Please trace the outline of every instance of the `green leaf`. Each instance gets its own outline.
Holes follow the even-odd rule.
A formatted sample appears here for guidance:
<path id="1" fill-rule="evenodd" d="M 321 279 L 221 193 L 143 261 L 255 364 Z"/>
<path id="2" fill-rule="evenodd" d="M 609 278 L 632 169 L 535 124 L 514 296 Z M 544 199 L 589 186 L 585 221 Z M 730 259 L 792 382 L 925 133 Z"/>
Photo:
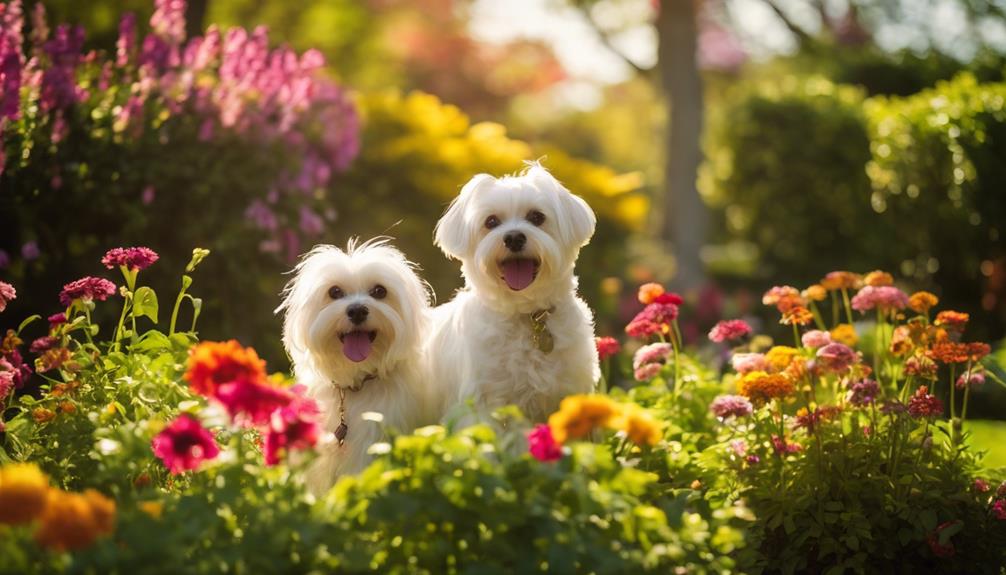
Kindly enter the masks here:
<path id="1" fill-rule="evenodd" d="M 132 312 L 135 317 L 147 317 L 152 320 L 155 324 L 158 322 L 158 303 L 156 294 L 150 287 L 144 286 L 137 289 L 134 295 L 133 309 Z"/>
<path id="2" fill-rule="evenodd" d="M 20 323 L 17 329 L 17 333 L 19 334 L 29 325 L 35 321 L 41 319 L 41 315 L 35 314 L 30 316 L 24 320 Z"/>

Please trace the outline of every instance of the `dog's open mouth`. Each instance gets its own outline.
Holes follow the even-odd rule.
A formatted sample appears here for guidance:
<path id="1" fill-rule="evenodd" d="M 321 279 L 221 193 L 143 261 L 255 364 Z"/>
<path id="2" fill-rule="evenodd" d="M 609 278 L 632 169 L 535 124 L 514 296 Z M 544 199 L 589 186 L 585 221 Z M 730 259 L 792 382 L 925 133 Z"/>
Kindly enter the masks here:
<path id="1" fill-rule="evenodd" d="M 339 334 L 339 338 L 343 345 L 343 352 L 346 357 L 354 362 L 362 362 L 368 358 L 372 350 L 372 345 L 377 336 L 377 331 L 355 330 Z"/>
<path id="2" fill-rule="evenodd" d="M 518 257 L 504 259 L 500 264 L 503 280 L 511 290 L 518 291 L 522 290 L 529 286 L 536 278 L 540 267 L 540 261 L 534 258 Z"/>

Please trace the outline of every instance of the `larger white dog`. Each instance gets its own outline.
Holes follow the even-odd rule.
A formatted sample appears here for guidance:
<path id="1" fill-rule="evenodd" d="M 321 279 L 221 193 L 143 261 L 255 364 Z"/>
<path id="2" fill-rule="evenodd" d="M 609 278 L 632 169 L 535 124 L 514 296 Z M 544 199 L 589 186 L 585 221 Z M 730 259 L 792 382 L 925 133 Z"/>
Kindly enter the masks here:
<path id="1" fill-rule="evenodd" d="M 532 420 L 544 421 L 566 395 L 591 391 L 600 374 L 594 341 L 592 312 L 576 294 L 577 282 L 573 269 L 580 249 L 592 237 L 597 219 L 585 201 L 569 192 L 543 167 L 533 162 L 521 175 L 498 178 L 485 174 L 476 175 L 463 188 L 436 226 L 435 242 L 448 257 L 460 260 L 466 284 L 451 301 L 434 309 L 432 334 L 427 349 L 434 381 L 444 394 L 445 409 L 472 400 L 479 418 L 484 418 L 491 410 L 514 403 Z"/>
<path id="2" fill-rule="evenodd" d="M 329 245 L 316 246 L 295 269 L 296 275 L 285 290 L 285 299 L 277 311 L 285 311 L 283 342 L 293 362 L 297 383 L 305 384 L 322 409 L 326 430 L 335 434 L 336 440 L 321 446 L 321 455 L 307 474 L 309 487 L 317 494 L 329 488 L 340 474 L 360 472 L 369 463 L 368 448 L 383 436 L 380 424 L 360 417 L 366 412 L 382 413 L 384 424 L 407 432 L 438 419 L 439 413 L 430 411 L 429 380 L 422 370 L 420 339 L 425 332 L 430 303 L 428 286 L 417 277 L 414 267 L 401 252 L 379 239 L 358 245 L 351 241 L 345 251 Z"/>

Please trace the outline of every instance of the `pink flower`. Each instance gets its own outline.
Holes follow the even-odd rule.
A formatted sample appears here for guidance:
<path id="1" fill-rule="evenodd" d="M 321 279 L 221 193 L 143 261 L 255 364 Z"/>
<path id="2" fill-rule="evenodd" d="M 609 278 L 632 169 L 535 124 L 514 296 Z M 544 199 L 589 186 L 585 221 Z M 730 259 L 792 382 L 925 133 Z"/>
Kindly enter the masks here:
<path id="1" fill-rule="evenodd" d="M 47 319 L 51 329 L 59 325 L 66 323 L 67 319 L 65 313 L 61 312 L 56 314 L 50 315 Z"/>
<path id="2" fill-rule="evenodd" d="M 213 434 L 202 426 L 197 419 L 187 414 L 182 414 L 152 440 L 152 448 L 155 455 L 162 460 L 173 475 L 198 468 L 203 461 L 214 459 L 220 451 Z"/>
<path id="3" fill-rule="evenodd" d="M 626 333 L 632 337 L 644 338 L 654 335 L 669 332 L 671 323 L 678 317 L 678 306 L 672 303 L 651 303 L 638 313 L 625 328 Z"/>
<path id="4" fill-rule="evenodd" d="M 820 330 L 811 330 L 802 335 L 801 341 L 804 347 L 815 349 L 823 347 L 832 342 L 831 337 L 829 332 Z"/>
<path id="5" fill-rule="evenodd" d="M 817 364 L 832 372 L 841 373 L 849 369 L 858 359 L 857 353 L 851 348 L 844 344 L 833 342 L 819 349 L 816 354 Z"/>
<path id="6" fill-rule="evenodd" d="M 245 379 L 239 379 L 234 381 L 220 384 L 215 391 L 214 398 L 222 404 L 235 422 L 247 426 L 256 426 L 268 424 L 272 413 L 276 410 L 289 405 L 295 396 L 287 389 L 268 384 Z"/>
<path id="7" fill-rule="evenodd" d="M 29 351 L 34 354 L 38 354 L 53 348 L 58 342 L 57 338 L 49 336 L 43 336 L 34 340 L 30 346 Z"/>
<path id="8" fill-rule="evenodd" d="M 14 372 L 10 371 L 0 371 L 0 409 L 2 409 L 6 398 L 15 387 L 14 380 Z"/>
<path id="9" fill-rule="evenodd" d="M 754 371 L 768 371 L 770 366 L 764 354 L 758 353 L 735 353 L 731 358 L 731 363 L 734 370 L 739 374 L 745 374 Z"/>
<path id="10" fill-rule="evenodd" d="M 711 330 L 708 335 L 710 340 L 717 343 L 739 339 L 750 334 L 752 330 L 749 324 L 742 320 L 725 320 L 717 323 Z"/>
<path id="11" fill-rule="evenodd" d="M 710 409 L 717 418 L 726 419 L 732 417 L 745 417 L 753 413 L 753 406 L 749 400 L 745 397 L 736 395 L 722 395 L 715 398 L 710 405 Z"/>
<path id="12" fill-rule="evenodd" d="M 294 397 L 289 404 L 272 412 L 263 442 L 263 447 L 265 463 L 270 466 L 277 464 L 285 454 L 292 450 L 309 449 L 316 444 L 321 433 L 321 429 L 318 422 L 320 411 L 316 402 L 303 396 L 303 386 L 296 386 L 290 389 Z"/>
<path id="13" fill-rule="evenodd" d="M 980 493 L 986 493 L 990 490 L 990 486 L 984 479 L 980 478 L 976 478 L 973 484 L 974 490 Z"/>
<path id="14" fill-rule="evenodd" d="M 128 248 L 114 248 L 108 251 L 102 259 L 102 263 L 109 269 L 113 269 L 116 267 L 125 267 L 131 271 L 141 270 L 145 269 L 157 261 L 159 257 L 157 253 L 150 249 L 145 247 L 130 247 Z"/>
<path id="15" fill-rule="evenodd" d="M 595 339 L 596 348 L 598 353 L 598 357 L 602 361 L 617 354 L 620 350 L 620 345 L 618 341 L 611 337 L 600 337 Z"/>
<path id="16" fill-rule="evenodd" d="M 659 363 L 651 363 L 642 366 L 634 370 L 634 378 L 638 381 L 647 381 L 656 377 L 661 371 L 663 365 Z"/>
<path id="17" fill-rule="evenodd" d="M 546 424 L 538 424 L 527 434 L 529 450 L 533 457 L 544 462 L 556 461 L 562 457 L 562 450 L 553 437 L 551 432 L 551 428 Z"/>
<path id="18" fill-rule="evenodd" d="M 635 354 L 633 360 L 633 366 L 635 370 L 647 364 L 656 363 L 661 363 L 668 359 L 673 353 L 673 346 L 668 343 L 658 342 L 641 347 Z"/>
<path id="19" fill-rule="evenodd" d="M 958 389 L 963 389 L 968 386 L 973 387 L 983 386 L 986 380 L 984 371 L 972 371 L 969 373 L 960 374 L 955 384 Z"/>
<path id="20" fill-rule="evenodd" d="M 771 439 L 774 451 L 776 454 L 781 456 L 800 452 L 803 448 L 799 443 L 789 442 L 777 435 L 772 435 Z"/>
<path id="21" fill-rule="evenodd" d="M 742 439 L 735 439 L 730 442 L 730 448 L 733 453 L 739 457 L 742 457 L 746 455 L 748 447 L 747 443 Z"/>
<path id="22" fill-rule="evenodd" d="M 997 520 L 1006 521 L 1006 500 L 1001 499 L 996 501 L 993 505 L 992 509 L 993 513 Z"/>
<path id="23" fill-rule="evenodd" d="M 103 278 L 91 277 L 86 277 L 65 285 L 59 297 L 62 305 L 68 306 L 75 300 L 81 300 L 88 301 L 93 300 L 104 301 L 110 296 L 114 295 L 116 291 L 116 286 L 111 282 Z"/>
<path id="24" fill-rule="evenodd" d="M 852 308 L 863 313 L 876 308 L 883 312 L 904 309 L 908 304 L 908 296 L 898 288 L 891 286 L 870 286 L 868 285 L 864 287 L 852 298 L 851 303 Z"/>
<path id="25" fill-rule="evenodd" d="M 924 418 L 937 417 L 943 413 L 943 405 L 940 399 L 928 393 L 928 387 L 923 385 L 919 387 L 908 403 L 908 411 L 911 416 L 917 418 Z"/>
<path id="26" fill-rule="evenodd" d="M 16 290 L 12 285 L 5 282 L 0 281 L 0 313 L 6 309 L 8 303 L 16 298 Z"/>
<path id="27" fill-rule="evenodd" d="M 879 386 L 877 382 L 871 379 L 863 379 L 863 380 L 852 382 L 849 386 L 849 390 L 847 394 L 846 399 L 850 404 L 861 407 L 868 405 L 874 402 L 879 392 Z"/>

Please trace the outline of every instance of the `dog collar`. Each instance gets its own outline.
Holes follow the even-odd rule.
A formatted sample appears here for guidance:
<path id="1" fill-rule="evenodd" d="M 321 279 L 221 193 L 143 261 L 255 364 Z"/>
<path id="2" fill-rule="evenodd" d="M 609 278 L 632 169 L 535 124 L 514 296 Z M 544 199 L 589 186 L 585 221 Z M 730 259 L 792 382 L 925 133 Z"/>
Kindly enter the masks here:
<path id="1" fill-rule="evenodd" d="M 536 311 L 530 314 L 532 341 L 537 349 L 546 354 L 550 353 L 554 347 L 554 339 L 552 334 L 547 325 L 547 321 L 550 315 L 555 310 L 554 306 L 549 308 Z"/>
<path id="2" fill-rule="evenodd" d="M 377 374 L 366 374 L 360 381 L 349 387 L 340 386 L 336 386 L 339 396 L 339 412 L 340 422 L 334 433 L 340 447 L 344 445 L 349 429 L 345 416 L 346 400 L 346 393 L 347 389 L 352 392 L 360 391 L 366 383 L 377 378 Z"/>

